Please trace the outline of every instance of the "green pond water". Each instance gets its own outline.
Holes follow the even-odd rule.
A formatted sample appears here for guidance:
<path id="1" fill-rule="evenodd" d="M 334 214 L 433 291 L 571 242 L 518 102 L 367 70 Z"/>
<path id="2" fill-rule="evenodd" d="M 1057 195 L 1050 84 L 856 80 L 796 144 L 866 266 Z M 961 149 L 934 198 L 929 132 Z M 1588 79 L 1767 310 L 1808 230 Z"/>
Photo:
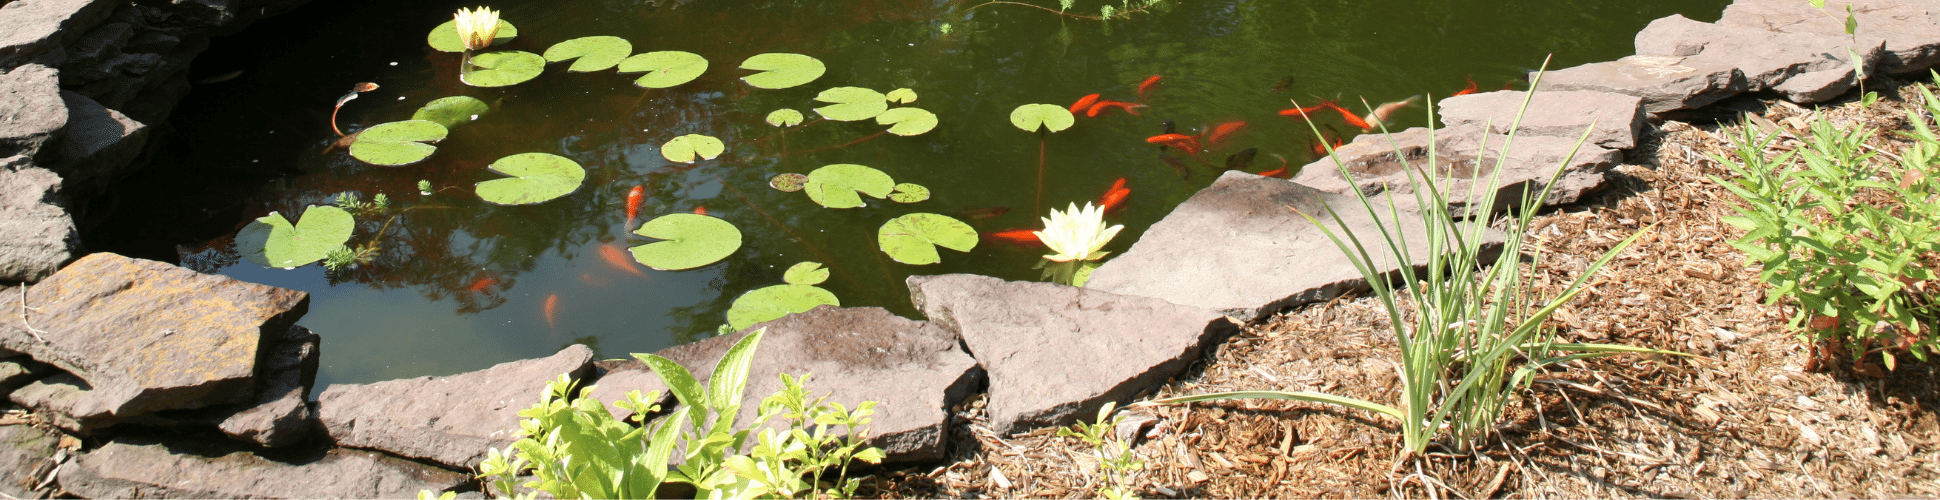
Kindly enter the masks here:
<path id="1" fill-rule="evenodd" d="M 468 371 L 585 342 L 609 359 L 712 336 L 735 296 L 781 282 L 784 269 L 802 260 L 824 263 L 832 275 L 823 285 L 847 306 L 878 306 L 918 319 L 902 280 L 916 274 L 973 273 L 1035 281 L 1043 250 L 986 237 L 970 253 L 943 250 L 940 265 L 897 264 L 876 248 L 875 231 L 892 217 L 921 211 L 956 216 L 984 233 L 1038 228 L 1047 210 L 1098 199 L 1121 177 L 1132 192 L 1111 220 L 1127 227 L 1106 250 L 1123 252 L 1152 224 L 1227 168 L 1227 157 L 1255 148 L 1248 173 L 1311 162 L 1314 133 L 1279 110 L 1336 97 L 1354 109 L 1422 94 L 1444 97 L 1475 81 L 1484 92 L 1513 84 L 1553 53 L 1552 68 L 1628 56 L 1634 33 L 1652 19 L 1672 14 L 1715 21 L 1725 0 L 1442 1 L 1174 1 L 1106 24 L 1017 5 L 942 0 L 493 2 L 521 34 L 508 48 L 540 53 L 556 42 L 596 34 L 627 38 L 636 52 L 679 49 L 706 57 L 712 66 L 699 80 L 664 90 L 642 90 L 614 71 L 573 74 L 557 63 L 533 81 L 505 88 L 471 88 L 457 81 L 459 55 L 428 49 L 424 35 L 464 3 L 337 2 L 307 7 L 224 41 L 196 67 L 197 78 L 244 70 L 231 80 L 201 84 L 175 113 L 152 172 L 135 180 L 91 247 L 182 262 L 192 268 L 311 293 L 314 302 L 301 323 L 324 336 L 323 383 L 354 383 Z M 316 265 L 269 270 L 238 259 L 232 236 L 244 224 L 273 210 L 291 216 L 343 193 L 386 194 L 405 212 L 383 236 L 376 261 L 333 274 Z M 330 107 L 355 82 L 382 86 L 345 105 L 338 122 L 347 132 L 404 118 L 433 98 L 469 94 L 494 106 L 480 121 L 456 127 L 426 162 L 399 168 L 369 166 L 331 148 Z M 635 185 L 648 192 L 640 219 L 703 208 L 742 230 L 744 245 L 723 262 L 684 272 L 626 271 L 601 255 L 652 241 L 628 233 L 624 203 Z M 762 120 L 778 107 L 810 112 L 816 92 L 838 86 L 913 90 L 941 124 L 913 138 L 882 134 L 876 123 L 821 121 L 783 130 Z M 910 205 L 870 198 L 865 208 L 834 210 L 767 187 L 770 176 L 838 163 L 862 164 L 931 189 L 931 199 Z M 531 206 L 498 206 L 477 199 L 473 184 L 498 177 L 483 167 L 502 156 L 527 152 L 566 155 L 589 171 L 584 185 L 566 197 Z M 1025 133 L 1009 124 L 1010 110 L 1027 102 L 1066 105 L 1090 93 L 1145 105 L 1136 116 L 1113 109 L 1056 134 Z M 823 60 L 829 72 L 807 86 L 761 90 L 740 82 L 739 61 L 766 51 L 801 53 Z M 1247 123 L 1196 157 L 1145 142 L 1169 122 L 1189 136 L 1221 123 Z M 690 166 L 662 159 L 658 146 L 684 133 L 719 137 L 728 153 Z M 1394 116 L 1402 126 L 1420 126 L 1428 114 L 1418 105 Z M 369 241 L 381 220 L 366 220 L 351 243 Z M 1071 12 L 1095 16 L 1103 3 L 1080 0 Z M 1143 97 L 1137 84 L 1156 74 L 1162 79 Z M 1353 135 L 1336 115 L 1317 121 Z M 439 191 L 420 196 L 417 181 L 428 180 Z"/>

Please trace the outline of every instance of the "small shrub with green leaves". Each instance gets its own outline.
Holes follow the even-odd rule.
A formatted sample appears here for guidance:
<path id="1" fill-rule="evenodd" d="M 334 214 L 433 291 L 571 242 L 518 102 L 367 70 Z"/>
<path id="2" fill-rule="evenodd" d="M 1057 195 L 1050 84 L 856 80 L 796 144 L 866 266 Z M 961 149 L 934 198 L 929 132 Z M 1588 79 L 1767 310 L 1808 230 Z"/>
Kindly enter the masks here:
<path id="1" fill-rule="evenodd" d="M 1122 416 L 1111 417 L 1116 402 L 1107 402 L 1101 407 L 1095 423 L 1077 422 L 1072 427 L 1058 429 L 1057 436 L 1076 438 L 1091 446 L 1100 462 L 1101 481 L 1097 492 L 1100 497 L 1116 500 L 1138 498 L 1132 482 L 1132 475 L 1144 468 L 1144 463 L 1127 443 L 1112 436 L 1115 429 L 1123 420 Z"/>
<path id="2" fill-rule="evenodd" d="M 1878 132 L 1867 127 L 1841 128 L 1822 117 L 1813 122 L 1803 147 L 1767 158 L 1765 151 L 1777 135 L 1763 137 L 1747 126 L 1737 140 L 1737 159 L 1713 158 L 1730 168 L 1737 178 L 1716 181 L 1745 202 L 1725 221 L 1748 232 L 1732 244 L 1746 253 L 1748 262 L 1761 263 L 1760 279 L 1774 287 L 1767 302 L 1786 301 L 1796 307 L 1788 326 L 1805 340 L 1830 346 L 1821 355 L 1843 350 L 1856 360 L 1876 352 L 1889 370 L 1896 366 L 1895 352 L 1908 353 L 1923 361 L 1936 345 L 1933 322 L 1940 317 L 1940 283 L 1935 283 L 1936 264 L 1940 264 L 1940 180 L 1932 171 L 1940 154 L 1940 138 L 1935 132 L 1934 116 L 1940 113 L 1940 99 L 1922 87 L 1924 113 L 1909 111 L 1908 120 L 1916 130 L 1904 135 L 1915 142 L 1891 162 L 1865 143 Z"/>

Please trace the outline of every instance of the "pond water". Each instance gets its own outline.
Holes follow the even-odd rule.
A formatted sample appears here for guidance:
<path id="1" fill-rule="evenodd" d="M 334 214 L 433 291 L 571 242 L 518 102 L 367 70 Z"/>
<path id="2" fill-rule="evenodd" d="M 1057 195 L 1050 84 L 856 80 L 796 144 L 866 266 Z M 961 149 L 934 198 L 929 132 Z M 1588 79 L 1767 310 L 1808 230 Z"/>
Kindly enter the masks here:
<path id="1" fill-rule="evenodd" d="M 972 273 L 1034 281 L 1042 250 L 985 237 L 971 252 L 943 251 L 939 265 L 898 264 L 876 248 L 877 227 L 900 214 L 930 212 L 958 217 L 983 233 L 1038 228 L 1048 209 L 1097 200 L 1121 177 L 1132 192 L 1111 219 L 1127 227 L 1106 250 L 1123 251 L 1150 225 L 1234 163 L 1250 173 L 1306 164 L 1316 139 L 1306 124 L 1277 111 L 1336 97 L 1354 109 L 1422 94 L 1442 98 L 1474 82 L 1484 91 L 1513 86 L 1552 53 L 1554 68 L 1628 56 L 1633 35 L 1650 20 L 1674 13 L 1715 21 L 1726 0 L 1595 0 L 1503 3 L 1458 0 L 1328 1 L 1192 0 L 1165 3 L 1107 23 L 1058 15 L 1053 0 L 1040 6 L 939 0 L 499 2 L 491 4 L 520 30 L 508 48 L 538 53 L 557 42 L 593 34 L 624 37 L 640 52 L 677 49 L 705 56 L 712 66 L 700 79 L 669 89 L 643 90 L 616 72 L 568 73 L 557 63 L 533 81 L 505 88 L 473 88 L 457 81 L 459 55 L 430 50 L 424 36 L 465 2 L 319 2 L 222 41 L 195 68 L 197 78 L 243 70 L 231 80 L 201 84 L 175 113 L 154 168 L 125 185 L 115 215 L 94 230 L 91 248 L 180 262 L 191 268 L 312 293 L 312 308 L 301 323 L 325 337 L 322 383 L 354 383 L 461 372 L 585 343 L 609 359 L 712 336 L 737 295 L 782 281 L 783 271 L 799 261 L 823 262 L 832 274 L 823 286 L 848 306 L 877 306 L 917 318 L 902 282 L 912 274 Z M 344 192 L 388 195 L 398 216 L 363 219 L 351 243 L 381 242 L 375 260 L 345 271 L 267 269 L 237 258 L 233 235 L 246 223 L 275 210 L 293 218 L 308 205 L 329 204 Z M 405 167 L 374 167 L 346 157 L 329 125 L 330 105 L 354 84 L 369 81 L 382 87 L 344 105 L 338 122 L 347 132 L 406 118 L 429 100 L 456 95 L 477 96 L 494 108 L 476 122 L 456 127 L 429 160 Z M 647 192 L 640 219 L 704 209 L 741 229 L 745 244 L 725 261 L 697 269 L 669 273 L 616 264 L 602 255 L 652 241 L 629 233 L 624 206 L 635 185 Z M 871 198 L 865 208 L 834 210 L 768 187 L 770 176 L 839 163 L 863 164 L 932 190 L 931 199 L 910 205 Z M 482 168 L 500 157 L 527 151 L 565 155 L 587 168 L 585 185 L 563 198 L 528 206 L 495 206 L 473 195 L 473 184 L 500 177 Z M 816 92 L 838 86 L 911 90 L 941 121 L 932 132 L 910 137 L 887 135 L 873 122 L 813 121 Z M 1055 134 L 1026 133 L 1009 124 L 1010 110 L 1027 102 L 1065 106 L 1089 93 L 1143 105 L 1135 115 L 1112 109 Z M 829 72 L 801 88 L 762 91 L 740 81 L 739 61 L 766 52 L 802 53 L 823 60 Z M 1195 156 L 1146 143 L 1168 123 L 1190 136 L 1222 123 L 1247 123 Z M 668 162 L 658 146 L 683 134 L 708 134 L 725 142 L 727 154 L 689 166 Z M 762 118 L 779 107 L 808 112 L 812 122 L 786 130 L 767 125 Z M 1428 114 L 1418 105 L 1393 117 L 1402 126 L 1421 126 Z M 1080 0 L 1069 12 L 1095 17 L 1103 3 Z M 1325 114 L 1316 122 L 1352 136 L 1357 130 Z M 1153 75 L 1161 79 L 1142 96 L 1136 87 Z M 436 189 L 421 196 L 420 179 Z"/>

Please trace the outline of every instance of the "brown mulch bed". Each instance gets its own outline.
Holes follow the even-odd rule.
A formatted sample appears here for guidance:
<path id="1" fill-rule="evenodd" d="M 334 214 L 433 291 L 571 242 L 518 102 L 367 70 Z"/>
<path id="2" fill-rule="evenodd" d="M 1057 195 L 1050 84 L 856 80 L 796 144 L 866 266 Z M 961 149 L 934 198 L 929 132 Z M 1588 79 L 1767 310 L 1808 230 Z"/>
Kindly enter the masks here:
<path id="1" fill-rule="evenodd" d="M 1466 454 L 1435 452 L 1419 458 L 1401 458 L 1399 428 L 1379 415 L 1320 404 L 1267 400 L 1245 400 L 1175 407 L 1136 407 L 1123 411 L 1145 467 L 1134 479 L 1142 497 L 1336 497 L 1488 498 L 1501 497 L 1940 497 L 1940 374 L 1935 362 L 1906 362 L 1878 377 L 1856 373 L 1851 362 L 1809 371 L 1810 349 L 1785 329 L 1788 310 L 1765 303 L 1767 287 L 1730 242 L 1744 233 L 1720 221 L 1738 201 L 1709 178 L 1731 175 L 1713 157 L 1732 158 L 1737 127 L 1754 126 L 1801 136 L 1815 111 L 1841 125 L 1908 131 L 1907 101 L 1918 102 L 1917 83 L 1873 84 L 1886 99 L 1867 108 L 1849 99 L 1813 109 L 1743 97 L 1655 125 L 1618 170 L 1616 185 L 1581 202 L 1538 216 L 1532 241 L 1546 253 L 1534 276 L 1541 292 L 1559 290 L 1619 240 L 1646 228 L 1650 231 L 1592 279 L 1588 290 L 1550 320 L 1562 341 L 1608 342 L 1686 352 L 1695 357 L 1622 356 L 1570 363 L 1547 372 L 1514 402 L 1486 449 Z M 1396 404 L 1396 347 L 1379 303 L 1360 296 L 1290 310 L 1245 329 L 1154 397 L 1259 389 L 1317 391 Z M 898 497 L 1097 497 L 1099 465 L 1092 448 L 1047 429 L 1007 438 L 987 429 L 979 400 L 960 407 L 951 462 L 939 466 L 879 473 L 863 494 Z M 1905 143 L 1888 132 L 1872 143 L 1893 152 Z M 1765 123 L 1739 124 L 1743 112 L 1758 113 Z M 1781 139 L 1773 149 L 1797 147 L 1797 139 Z"/>

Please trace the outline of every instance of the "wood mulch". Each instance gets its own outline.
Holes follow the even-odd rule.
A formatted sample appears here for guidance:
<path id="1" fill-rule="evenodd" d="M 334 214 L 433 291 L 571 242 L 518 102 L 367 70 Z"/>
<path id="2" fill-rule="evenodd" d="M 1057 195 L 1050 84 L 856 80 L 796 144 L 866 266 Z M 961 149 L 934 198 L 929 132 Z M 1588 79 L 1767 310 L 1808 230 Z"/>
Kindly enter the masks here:
<path id="1" fill-rule="evenodd" d="M 1875 83 L 1885 100 L 1864 108 L 1852 96 L 1811 110 L 1779 101 L 1739 98 L 1654 125 L 1617 170 L 1615 185 L 1572 205 L 1538 216 L 1532 243 L 1545 251 L 1534 279 L 1542 292 L 1558 291 L 1617 241 L 1646 228 L 1650 231 L 1592 279 L 1589 289 L 1550 320 L 1563 341 L 1609 342 L 1685 352 L 1696 356 L 1622 356 L 1570 363 L 1545 374 L 1513 403 L 1488 448 L 1469 454 L 1434 452 L 1419 458 L 1401 458 L 1398 426 L 1375 414 L 1318 404 L 1269 400 L 1245 400 L 1175 407 L 1135 407 L 1120 412 L 1146 466 L 1133 479 L 1145 497 L 1361 497 L 1462 498 L 1529 497 L 1940 497 L 1940 371 L 1933 362 L 1906 362 L 1880 376 L 1857 373 L 1849 362 L 1809 371 L 1810 349 L 1785 329 L 1788 310 L 1765 303 L 1767 288 L 1730 242 L 1744 233 L 1720 221 L 1738 201 L 1710 179 L 1731 174 L 1713 158 L 1733 158 L 1738 129 L 1749 125 L 1802 137 L 1814 112 L 1842 126 L 1911 131 L 1905 112 L 1920 99 L 1915 83 Z M 1396 345 L 1379 304 L 1363 296 L 1293 309 L 1249 326 L 1153 397 L 1260 389 L 1317 391 L 1397 404 Z M 989 431 L 980 399 L 959 407 L 950 462 L 914 469 L 878 471 L 862 494 L 892 497 L 1096 497 L 1100 462 L 1090 447 L 1047 428 L 1015 437 Z M 1882 151 L 1898 151 L 1906 142 L 1887 131 L 1872 143 Z M 1786 137 L 1772 149 L 1797 148 L 1799 141 Z M 1763 118 L 1741 123 L 1746 111 Z"/>

